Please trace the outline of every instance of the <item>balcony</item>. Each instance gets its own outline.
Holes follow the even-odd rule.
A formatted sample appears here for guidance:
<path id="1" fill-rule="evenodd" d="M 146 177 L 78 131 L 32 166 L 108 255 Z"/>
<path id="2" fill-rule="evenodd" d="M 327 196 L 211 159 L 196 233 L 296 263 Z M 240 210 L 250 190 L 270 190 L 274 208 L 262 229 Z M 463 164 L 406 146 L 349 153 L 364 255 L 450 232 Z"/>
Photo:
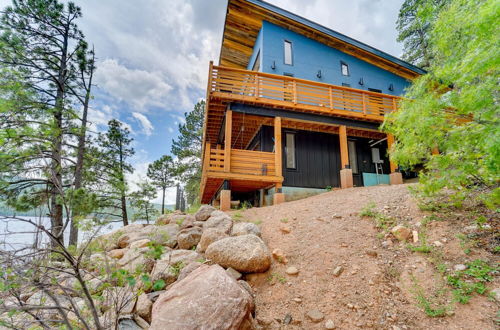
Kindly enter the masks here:
<path id="1" fill-rule="evenodd" d="M 209 99 L 244 102 L 305 112 L 314 112 L 327 115 L 346 117 L 356 119 L 383 122 L 385 114 L 396 110 L 399 97 L 390 95 L 327 84 L 302 79 L 259 72 L 211 65 L 209 74 L 208 89 Z"/>

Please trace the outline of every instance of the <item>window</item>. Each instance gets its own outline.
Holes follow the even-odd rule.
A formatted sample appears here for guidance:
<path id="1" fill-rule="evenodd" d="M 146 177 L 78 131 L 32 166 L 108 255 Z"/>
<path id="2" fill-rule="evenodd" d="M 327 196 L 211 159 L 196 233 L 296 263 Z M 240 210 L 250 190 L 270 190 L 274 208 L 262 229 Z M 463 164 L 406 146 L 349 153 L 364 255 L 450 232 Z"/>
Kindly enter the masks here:
<path id="1" fill-rule="evenodd" d="M 345 87 L 350 87 L 352 86 L 348 83 L 342 83 L 342 86 Z"/>
<path id="2" fill-rule="evenodd" d="M 341 72 L 343 76 L 349 76 L 349 69 L 348 65 L 344 62 L 341 62 Z"/>
<path id="3" fill-rule="evenodd" d="M 356 153 L 356 146 L 355 141 L 348 141 L 348 152 L 350 168 L 352 169 L 352 173 L 354 174 L 358 174 L 357 158 Z"/>
<path id="4" fill-rule="evenodd" d="M 253 71 L 259 71 L 260 67 L 260 49 L 255 59 L 255 61 L 252 68 Z"/>
<path id="5" fill-rule="evenodd" d="M 293 65 L 292 58 L 292 43 L 289 41 L 285 40 L 284 43 L 284 64 L 289 65 Z"/>
<path id="6" fill-rule="evenodd" d="M 285 144 L 286 162 L 286 167 L 289 169 L 296 169 L 296 163 L 295 142 L 295 134 L 293 133 L 286 133 L 285 136 L 285 140 L 286 146 Z"/>

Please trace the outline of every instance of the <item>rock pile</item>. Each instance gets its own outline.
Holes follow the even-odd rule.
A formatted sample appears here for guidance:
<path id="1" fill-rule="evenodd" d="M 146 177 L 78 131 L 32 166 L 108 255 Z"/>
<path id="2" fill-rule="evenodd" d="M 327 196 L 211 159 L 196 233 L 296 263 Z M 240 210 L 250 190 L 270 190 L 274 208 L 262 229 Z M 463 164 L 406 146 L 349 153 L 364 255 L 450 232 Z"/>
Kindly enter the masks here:
<path id="1" fill-rule="evenodd" d="M 119 327 L 130 329 L 149 327 L 153 329 L 190 329 L 201 328 L 208 324 L 215 329 L 229 329 L 252 328 L 254 324 L 252 313 L 254 309 L 252 290 L 248 283 L 239 279 L 246 273 L 265 272 L 271 266 L 271 253 L 260 237 L 261 233 L 259 227 L 252 223 L 239 222 L 235 224 L 229 215 L 205 204 L 193 215 L 174 213 L 160 216 L 154 225 L 145 225 L 133 224 L 102 236 L 97 239 L 104 248 L 104 254 L 95 253 L 89 257 L 89 269 L 97 274 L 100 264 L 109 263 L 132 274 L 148 275 L 150 283 L 162 283 L 161 287 L 149 286 L 138 280 L 132 290 L 126 290 L 121 293 L 127 301 L 118 313 L 110 307 L 111 297 L 119 296 L 124 287 L 109 287 L 102 291 L 103 301 L 99 306 L 104 325 L 107 320 L 118 320 Z M 102 273 L 91 290 L 99 294 L 99 285 L 104 281 Z"/>

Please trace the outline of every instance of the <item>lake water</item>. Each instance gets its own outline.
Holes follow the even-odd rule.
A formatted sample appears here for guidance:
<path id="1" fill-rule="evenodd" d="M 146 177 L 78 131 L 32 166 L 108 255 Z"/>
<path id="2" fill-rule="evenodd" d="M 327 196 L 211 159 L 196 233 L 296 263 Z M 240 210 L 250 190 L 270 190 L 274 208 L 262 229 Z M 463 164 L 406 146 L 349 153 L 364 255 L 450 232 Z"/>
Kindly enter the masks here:
<path id="1" fill-rule="evenodd" d="M 48 236 L 42 233 L 37 235 L 34 227 L 32 224 L 11 218 L 5 218 L 4 216 L 0 216 L 0 250 L 9 250 L 18 249 L 24 247 L 30 247 L 36 244 L 40 245 L 48 242 Z M 123 226 L 122 222 L 112 222 L 99 228 L 98 225 L 92 229 L 92 232 L 87 232 L 80 230 L 79 235 L 79 243 L 87 239 L 94 234 L 95 231 L 98 230 L 98 235 L 104 234 Z M 44 226 L 46 228 L 50 228 L 50 218 L 46 217 L 35 217 L 19 216 L 18 218 L 29 220 Z M 64 235 L 65 243 L 67 243 L 69 239 L 69 226 L 65 230 Z M 145 221 L 137 221 L 136 223 L 145 223 Z"/>

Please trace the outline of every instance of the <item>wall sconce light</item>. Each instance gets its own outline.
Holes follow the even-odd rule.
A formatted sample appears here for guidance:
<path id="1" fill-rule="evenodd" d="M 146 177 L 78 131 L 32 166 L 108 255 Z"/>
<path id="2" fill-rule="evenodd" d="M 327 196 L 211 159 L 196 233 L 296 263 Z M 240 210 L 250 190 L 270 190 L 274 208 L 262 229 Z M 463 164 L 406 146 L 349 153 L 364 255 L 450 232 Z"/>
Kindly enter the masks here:
<path id="1" fill-rule="evenodd" d="M 393 84 L 390 84 L 388 89 L 391 91 L 395 90 L 394 89 L 394 88 Z"/>
<path id="2" fill-rule="evenodd" d="M 274 70 L 276 69 L 275 61 L 274 60 L 271 66 L 271 69 Z"/>
<path id="3" fill-rule="evenodd" d="M 322 77 L 322 73 L 320 69 L 317 73 L 317 77 L 320 78 Z"/>
<path id="4" fill-rule="evenodd" d="M 363 78 L 360 78 L 359 83 L 359 85 L 364 85 L 364 83 Z"/>

